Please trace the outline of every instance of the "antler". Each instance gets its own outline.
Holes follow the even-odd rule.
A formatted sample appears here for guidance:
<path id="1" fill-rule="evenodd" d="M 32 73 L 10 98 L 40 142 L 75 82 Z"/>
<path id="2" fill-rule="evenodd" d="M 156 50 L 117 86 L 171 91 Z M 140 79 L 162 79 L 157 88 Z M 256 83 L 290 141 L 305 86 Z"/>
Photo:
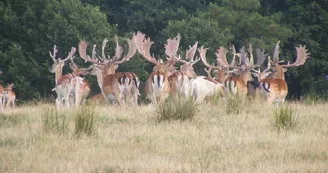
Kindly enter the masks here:
<path id="1" fill-rule="evenodd" d="M 181 39 L 179 32 L 177 36 L 178 37 L 176 37 L 172 39 L 171 38 L 167 40 L 167 43 L 165 45 L 165 53 L 168 57 L 167 56 L 167 60 L 172 60 L 177 57 L 177 52 L 179 48 L 179 44 Z"/>
<path id="2" fill-rule="evenodd" d="M 67 57 L 63 60 L 61 61 L 66 61 L 73 57 L 74 53 L 75 55 L 76 49 L 75 47 L 72 47 L 70 52 L 68 53 Z"/>
<path id="3" fill-rule="evenodd" d="M 299 47 L 295 47 L 297 52 L 297 56 L 296 60 L 293 64 L 289 64 L 289 61 L 287 65 L 280 65 L 283 67 L 293 67 L 303 65 L 306 61 L 306 59 L 310 58 L 310 53 L 307 52 L 306 46 L 299 45 Z"/>
<path id="4" fill-rule="evenodd" d="M 107 61 L 105 53 L 105 48 L 108 41 L 108 40 L 109 39 L 105 38 L 102 43 L 102 56 L 101 60 L 104 62 Z"/>
<path id="5" fill-rule="evenodd" d="M 217 52 L 214 54 L 217 56 L 217 60 L 219 63 L 221 65 L 226 68 L 232 67 L 227 61 L 226 57 L 227 51 L 227 49 L 221 46 L 218 50 L 217 48 Z"/>
<path id="6" fill-rule="evenodd" d="M 53 52 L 52 54 L 50 50 L 49 53 L 54 62 L 56 62 L 56 58 L 55 58 L 58 51 L 56 48 L 56 45 L 54 45 Z"/>
<path id="7" fill-rule="evenodd" d="M 259 67 L 264 63 L 265 59 L 265 58 L 267 54 L 264 53 L 264 50 L 262 50 L 258 48 L 256 50 L 257 61 L 255 65 L 253 66 L 255 67 Z"/>
<path id="8" fill-rule="evenodd" d="M 274 64 L 278 64 L 279 62 L 279 53 L 280 53 L 279 49 L 280 39 L 276 44 L 275 49 L 274 47 L 273 61 Z"/>
<path id="9" fill-rule="evenodd" d="M 212 66 L 208 67 L 205 67 L 204 70 L 207 74 L 208 78 L 208 81 L 209 79 L 212 83 L 213 82 L 217 84 L 218 83 L 211 75 Z"/>
<path id="10" fill-rule="evenodd" d="M 202 47 L 198 49 L 198 51 L 200 55 L 200 57 L 205 66 L 209 67 L 213 65 L 211 65 L 209 64 L 206 59 L 206 53 L 208 49 L 209 48 L 204 48 L 202 45 Z"/>
<path id="11" fill-rule="evenodd" d="M 150 49 L 151 45 L 155 42 L 150 41 L 150 40 L 149 36 L 147 40 L 145 37 L 145 34 L 142 33 L 138 31 L 136 35 L 133 36 L 133 38 L 135 45 L 138 50 L 138 51 L 145 59 L 154 64 L 157 65 L 158 63 L 154 57 L 150 55 Z"/>
<path id="12" fill-rule="evenodd" d="M 93 56 L 91 60 L 90 57 L 86 54 L 87 44 L 83 39 L 81 42 L 80 40 L 79 47 L 79 54 L 81 58 L 85 60 L 85 62 L 88 62 L 99 65 L 105 65 L 105 63 L 103 62 L 98 62 L 98 61 L 95 57 L 95 47 L 94 45 L 92 56 Z"/>
<path id="13" fill-rule="evenodd" d="M 186 58 L 189 59 L 189 64 L 190 62 L 192 66 L 193 65 L 198 62 L 201 58 L 200 57 L 196 58 L 194 58 L 196 51 L 197 51 L 198 41 L 196 41 L 192 47 L 189 45 L 189 50 L 186 51 Z"/>
<path id="14" fill-rule="evenodd" d="M 113 58 L 113 60 L 114 62 L 121 58 L 123 52 L 123 48 L 119 45 L 118 40 L 118 38 L 115 34 L 115 41 L 116 45 L 115 54 Z"/>
<path id="15" fill-rule="evenodd" d="M 121 64 L 127 61 L 128 61 L 135 55 L 137 48 L 133 40 L 133 38 L 131 39 L 126 39 L 127 43 L 128 41 L 129 50 L 127 54 L 119 61 L 116 61 L 121 57 L 122 51 L 122 47 L 120 47 L 117 41 L 117 46 L 115 56 L 116 58 L 117 56 L 117 59 L 115 58 L 115 62 L 113 63 L 117 64 Z"/>
<path id="16" fill-rule="evenodd" d="M 233 57 L 232 58 L 232 62 L 231 60 L 230 66 L 235 66 L 235 62 L 236 56 L 239 56 L 240 58 L 240 55 L 236 53 L 236 50 L 234 45 L 232 45 L 232 49 L 231 47 Z M 219 65 L 219 62 L 218 63 Z"/>
<path id="17" fill-rule="evenodd" d="M 249 63 L 252 67 L 254 64 L 253 51 L 252 46 L 253 45 L 249 44 L 248 52 L 250 56 Z"/>

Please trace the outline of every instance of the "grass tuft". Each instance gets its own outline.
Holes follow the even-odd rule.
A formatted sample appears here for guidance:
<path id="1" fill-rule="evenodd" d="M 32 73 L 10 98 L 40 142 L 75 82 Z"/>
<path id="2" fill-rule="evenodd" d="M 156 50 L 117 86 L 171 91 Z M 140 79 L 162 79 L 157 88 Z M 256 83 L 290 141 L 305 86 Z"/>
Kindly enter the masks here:
<path id="1" fill-rule="evenodd" d="M 288 105 L 286 106 L 282 106 L 274 110 L 274 116 L 275 118 L 274 125 L 277 129 L 278 131 L 283 130 L 289 130 L 294 129 L 297 123 L 296 120 L 296 110 L 295 110 Z"/>
<path id="2" fill-rule="evenodd" d="M 69 125 L 68 122 L 67 116 L 63 113 L 59 113 L 56 107 L 48 105 L 43 108 L 43 110 L 42 117 L 44 130 L 47 132 L 55 132 L 61 134 L 67 134 Z"/>
<path id="3" fill-rule="evenodd" d="M 239 114 L 243 111 L 245 102 L 245 98 L 240 97 L 236 96 L 227 96 L 226 101 L 225 109 L 227 114 L 229 115 L 232 114 Z"/>
<path id="4" fill-rule="evenodd" d="M 194 99 L 190 97 L 191 98 L 175 97 L 170 97 L 167 99 L 162 103 L 158 104 L 156 110 L 158 117 L 157 117 L 159 122 L 163 121 L 180 120 L 180 121 L 191 120 L 196 114 L 198 110 L 198 104 L 195 103 Z"/>
<path id="5" fill-rule="evenodd" d="M 94 108 L 95 110 L 94 106 L 83 106 L 85 107 L 81 107 L 77 112 L 75 118 L 75 135 L 78 137 L 84 134 L 89 136 L 94 134 L 94 112 L 95 114 Z"/>

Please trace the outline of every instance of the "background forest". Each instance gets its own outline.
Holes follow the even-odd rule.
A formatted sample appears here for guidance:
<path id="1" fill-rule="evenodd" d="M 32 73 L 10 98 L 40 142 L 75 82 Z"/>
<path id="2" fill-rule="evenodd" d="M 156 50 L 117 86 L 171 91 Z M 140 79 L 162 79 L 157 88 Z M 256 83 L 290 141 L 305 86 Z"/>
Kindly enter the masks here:
<path id="1" fill-rule="evenodd" d="M 163 49 L 166 39 L 181 34 L 180 54 L 184 54 L 185 50 L 196 41 L 209 48 L 207 55 L 209 61 L 214 63 L 215 57 L 214 52 L 220 46 L 228 47 L 233 44 L 238 49 L 251 43 L 254 48 L 263 48 L 271 55 L 276 41 L 281 40 L 281 59 L 294 61 L 296 55 L 295 46 L 302 44 L 306 45 L 309 50 L 311 57 L 304 66 L 289 69 L 285 76 L 289 86 L 289 98 L 298 99 L 302 96 L 309 96 L 323 98 L 327 98 L 328 81 L 326 76 L 328 71 L 328 1 L 323 0 L 218 0 L 83 0 L 5 0 L 0 2 L 0 67 L 4 74 L 0 78 L 0 84 L 14 83 L 18 101 L 24 101 L 49 97 L 56 94 L 50 90 L 55 86 L 54 74 L 49 72 L 52 62 L 49 53 L 56 44 L 58 49 L 58 57 L 64 58 L 72 46 L 77 47 L 78 42 L 83 39 L 92 44 L 97 44 L 99 48 L 104 38 L 109 38 L 112 45 L 114 34 L 119 35 L 121 44 L 125 44 L 124 38 L 131 37 L 134 32 L 141 31 L 151 38 L 155 42 L 151 51 L 157 57 L 163 57 L 164 53 Z M 127 63 L 122 65 L 117 71 L 131 71 L 136 73 L 144 83 L 153 67 L 138 54 Z M 95 77 L 88 75 L 87 80 L 93 84 L 92 89 L 93 94 L 99 92 Z M 195 68 L 198 75 L 204 74 L 202 63 L 198 63 Z M 81 59 L 77 59 L 80 66 L 88 66 Z M 107 52 L 113 54 L 114 46 L 109 46 Z M 66 65 L 64 73 L 71 72 Z M 143 82 L 139 91 L 143 92 Z"/>

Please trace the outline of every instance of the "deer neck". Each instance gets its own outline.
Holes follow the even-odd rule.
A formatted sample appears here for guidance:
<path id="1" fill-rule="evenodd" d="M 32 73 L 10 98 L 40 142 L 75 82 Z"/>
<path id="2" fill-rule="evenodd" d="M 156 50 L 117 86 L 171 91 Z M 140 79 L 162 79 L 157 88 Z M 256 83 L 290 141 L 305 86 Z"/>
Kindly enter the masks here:
<path id="1" fill-rule="evenodd" d="M 225 71 L 223 70 L 218 70 L 216 77 L 219 82 L 221 83 L 225 80 L 226 76 Z"/>
<path id="2" fill-rule="evenodd" d="M 103 80 L 103 72 L 99 70 L 99 71 L 96 72 L 97 82 L 100 88 L 102 88 Z"/>
<path id="3" fill-rule="evenodd" d="M 240 77 L 244 82 L 247 82 L 249 78 L 249 74 L 248 70 L 245 70 L 241 72 Z"/>
<path id="4" fill-rule="evenodd" d="M 62 77 L 62 73 L 63 65 L 59 64 L 57 68 L 56 67 L 55 78 L 55 82 L 57 85 L 58 80 Z"/>
<path id="5" fill-rule="evenodd" d="M 271 77 L 279 79 L 281 79 L 285 80 L 284 70 L 283 67 L 279 66 L 277 66 L 273 68 L 272 67 L 273 71 Z"/>

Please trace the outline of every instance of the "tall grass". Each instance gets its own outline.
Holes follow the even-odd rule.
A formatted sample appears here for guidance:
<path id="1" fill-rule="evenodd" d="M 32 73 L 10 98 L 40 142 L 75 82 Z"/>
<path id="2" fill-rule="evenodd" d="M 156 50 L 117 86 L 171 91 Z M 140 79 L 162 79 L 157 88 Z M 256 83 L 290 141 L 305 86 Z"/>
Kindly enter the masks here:
<path id="1" fill-rule="evenodd" d="M 245 108 L 246 100 L 245 98 L 231 95 L 228 95 L 226 98 L 226 102 L 225 109 L 227 114 L 240 114 L 243 110 Z"/>
<path id="2" fill-rule="evenodd" d="M 77 110 L 77 112 L 75 118 L 75 136 L 79 137 L 80 136 L 84 134 L 89 136 L 93 134 L 94 134 L 94 121 L 95 107 L 93 106 L 84 106 Z"/>
<path id="3" fill-rule="evenodd" d="M 297 113 L 295 109 L 294 109 L 289 105 L 284 105 L 286 106 L 281 106 L 275 109 L 274 112 L 274 116 L 275 120 L 274 122 L 274 126 L 278 131 L 285 130 L 289 130 L 294 129 L 297 123 L 296 117 L 296 113 Z"/>
<path id="4" fill-rule="evenodd" d="M 193 98 L 175 97 L 171 96 L 163 102 L 158 104 L 156 109 L 158 121 L 162 121 L 181 120 L 179 121 L 191 120 L 196 114 L 198 110 L 198 104 L 196 103 L 195 102 Z"/>
<path id="5" fill-rule="evenodd" d="M 69 125 L 67 115 L 64 114 L 66 113 L 59 113 L 56 107 L 54 106 L 47 105 L 43 107 L 42 118 L 44 130 L 47 132 L 56 132 L 60 134 L 65 134 L 67 133 L 69 128 L 68 127 Z"/>

